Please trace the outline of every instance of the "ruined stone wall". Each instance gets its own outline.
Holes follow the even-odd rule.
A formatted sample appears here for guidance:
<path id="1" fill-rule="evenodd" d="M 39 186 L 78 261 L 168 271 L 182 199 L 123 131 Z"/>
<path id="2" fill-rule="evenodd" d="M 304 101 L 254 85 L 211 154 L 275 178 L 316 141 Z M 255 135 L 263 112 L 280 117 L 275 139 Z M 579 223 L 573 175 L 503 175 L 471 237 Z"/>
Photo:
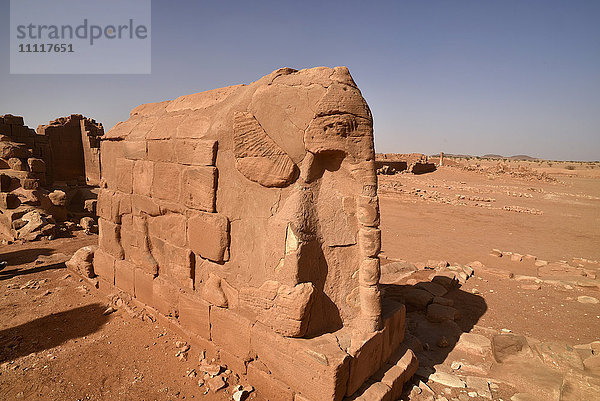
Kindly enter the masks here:
<path id="1" fill-rule="evenodd" d="M 105 287 L 114 285 L 139 302 L 169 316 L 190 332 L 221 347 L 221 356 L 243 372 L 306 400 L 338 400 L 357 391 L 364 381 L 383 366 L 398 348 L 404 333 L 404 309 L 398 307 L 383 315 L 379 282 L 380 235 L 371 112 L 346 68 L 321 68 L 306 70 L 281 69 L 248 85 L 232 86 L 137 107 L 127 121 L 118 124 L 106 134 L 101 147 L 102 181 L 98 204 L 100 237 L 92 268 Z"/>
<path id="2" fill-rule="evenodd" d="M 415 174 L 421 174 L 436 171 L 436 163 L 429 160 L 428 156 L 420 153 L 401 154 L 395 153 L 379 154 L 378 152 L 375 159 L 376 169 L 386 174 L 390 171 L 397 172 L 401 172 L 406 171 Z"/>
<path id="3" fill-rule="evenodd" d="M 83 153 L 85 172 L 86 183 L 89 185 L 98 186 L 100 183 L 101 172 L 100 159 L 100 141 L 104 133 L 104 129 L 101 123 L 97 123 L 95 120 L 87 118 L 82 118 L 80 121 L 81 138 L 83 147 Z"/>
<path id="4" fill-rule="evenodd" d="M 75 154 L 75 159 L 83 153 L 79 122 L 75 124 L 70 121 L 75 120 L 88 121 L 96 126 L 87 130 L 97 136 L 102 134 L 101 126 L 90 120 L 78 115 L 56 120 L 51 125 L 40 128 L 40 134 L 25 125 L 22 117 L 10 115 L 0 116 L 0 240 L 33 240 L 46 235 L 53 236 L 55 224 L 72 218 L 78 222 L 81 217 L 93 214 L 96 195 L 93 188 L 89 188 L 85 184 L 79 185 L 85 175 L 78 164 L 77 169 L 69 169 Z M 54 172 L 61 174 L 65 169 L 69 171 L 70 186 L 66 181 L 55 180 Z M 69 127 L 64 132 L 60 130 L 64 123 Z M 73 172 L 84 175 L 76 177 Z M 96 153 L 100 145 L 96 142 Z M 99 167 L 99 156 L 97 156 L 97 163 Z M 99 176 L 99 168 L 95 175 Z M 73 145 L 79 142 L 79 147 Z"/>

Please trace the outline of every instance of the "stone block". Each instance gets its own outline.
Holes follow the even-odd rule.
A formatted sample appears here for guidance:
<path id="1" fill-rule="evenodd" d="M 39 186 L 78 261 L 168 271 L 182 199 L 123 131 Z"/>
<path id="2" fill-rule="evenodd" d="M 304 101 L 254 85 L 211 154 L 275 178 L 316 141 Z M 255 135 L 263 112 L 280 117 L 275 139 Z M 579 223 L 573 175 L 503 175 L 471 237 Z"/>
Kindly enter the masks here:
<path id="1" fill-rule="evenodd" d="M 334 334 L 326 334 L 310 339 L 298 339 L 282 337 L 260 323 L 256 323 L 252 328 L 251 342 L 252 348 L 252 353 L 257 355 L 258 360 L 265 364 L 274 377 L 290 386 L 295 392 L 300 392 L 307 398 L 311 400 L 323 400 L 340 401 L 345 393 L 348 379 L 350 356 L 339 348 Z"/>
<path id="2" fill-rule="evenodd" d="M 219 358 L 222 364 L 226 365 L 228 369 L 229 369 L 236 373 L 236 374 L 243 375 L 247 374 L 247 366 L 249 362 L 232 354 L 224 349 L 219 350 Z"/>
<path id="3" fill-rule="evenodd" d="M 152 306 L 158 310 L 163 315 L 167 316 L 178 317 L 179 296 L 179 292 L 177 288 L 165 279 L 159 276 L 153 280 L 153 301 Z"/>
<path id="4" fill-rule="evenodd" d="M 214 166 L 216 157 L 217 147 L 217 142 L 213 140 L 181 139 L 175 140 L 175 156 L 178 163 L 183 164 L 197 166 Z"/>
<path id="5" fill-rule="evenodd" d="M 257 363 L 250 363 L 248 366 L 247 380 L 256 388 L 257 395 L 261 400 L 294 401 L 294 394 L 290 387 L 275 378 L 270 374 L 256 367 Z"/>
<path id="6" fill-rule="evenodd" d="M 181 171 L 181 166 L 176 164 L 158 162 L 154 164 L 154 175 L 152 189 L 152 196 L 161 199 L 173 201 L 178 201 L 180 197 Z"/>
<path id="7" fill-rule="evenodd" d="M 406 309 L 403 304 L 396 304 L 395 310 L 391 311 L 388 316 L 384 316 L 383 343 L 383 352 L 382 361 L 387 362 L 394 352 L 398 349 L 404 338 L 405 331 Z"/>
<path id="8" fill-rule="evenodd" d="M 148 142 L 148 158 L 150 161 L 163 162 L 171 162 L 175 161 L 174 145 L 173 141 L 169 140 L 153 140 Z"/>
<path id="9" fill-rule="evenodd" d="M 250 344 L 251 330 L 253 323 L 250 319 L 240 314 L 228 309 L 212 306 L 210 312 L 211 336 L 212 341 L 232 354 L 242 359 L 247 360 L 251 359 L 251 349 Z"/>
<path id="10" fill-rule="evenodd" d="M 151 198 L 146 196 L 138 195 L 132 195 L 132 211 L 135 216 L 156 216 L 160 215 L 160 208 L 158 204 Z"/>
<path id="11" fill-rule="evenodd" d="M 189 249 L 176 246 L 152 235 L 150 238 L 151 249 L 151 253 L 154 259 L 158 264 L 160 274 L 178 286 L 183 288 L 194 289 L 194 284 L 193 280 L 194 274 L 194 270 L 195 259 Z"/>
<path id="12" fill-rule="evenodd" d="M 146 141 L 123 141 L 123 154 L 125 158 L 132 160 L 140 160 L 145 159 L 147 154 L 146 149 Z"/>
<path id="13" fill-rule="evenodd" d="M 1 192 L 0 195 L 0 209 L 13 209 L 17 208 L 20 204 L 20 201 L 18 197 L 14 194 L 13 193 Z"/>
<path id="14" fill-rule="evenodd" d="M 133 182 L 133 193 L 139 195 L 150 196 L 152 187 L 153 180 L 154 166 L 152 162 L 143 160 L 137 160 L 134 165 L 133 174 L 134 179 Z"/>
<path id="15" fill-rule="evenodd" d="M 457 320 L 460 316 L 459 311 L 451 306 L 446 306 L 439 304 L 431 303 L 427 308 L 427 319 L 433 322 L 441 322 L 447 320 Z"/>
<path id="16" fill-rule="evenodd" d="M 101 249 L 97 249 L 94 254 L 93 265 L 95 275 L 100 277 L 112 285 L 114 285 L 115 277 L 115 264 L 116 260 L 113 256 L 105 252 Z"/>
<path id="17" fill-rule="evenodd" d="M 102 250 L 110 254 L 117 259 L 122 259 L 124 255 L 123 249 L 120 243 L 120 225 L 111 222 L 102 218 L 100 218 L 98 222 L 99 224 L 99 245 Z"/>
<path id="18" fill-rule="evenodd" d="M 354 334 L 350 347 L 349 352 L 352 357 L 350 361 L 350 373 L 346 393 L 347 396 L 354 394 L 368 378 L 380 369 L 382 365 L 383 343 L 383 332 L 376 332 L 368 334 Z"/>
<path id="19" fill-rule="evenodd" d="M 403 381 L 406 382 L 415 374 L 419 366 L 418 360 L 413 350 L 407 347 L 402 346 L 395 354 L 391 361 L 395 361 L 395 365 L 400 367 L 404 372 L 403 377 Z"/>
<path id="20" fill-rule="evenodd" d="M 365 390 L 361 394 L 361 395 L 353 399 L 353 401 L 395 401 L 391 398 L 392 392 L 389 386 L 383 383 L 379 382 L 375 382 L 366 386 Z"/>
<path id="21" fill-rule="evenodd" d="M 380 372 L 378 372 L 373 379 L 384 384 L 390 388 L 390 400 L 399 400 L 402 393 L 403 385 L 405 381 L 405 370 L 399 366 L 395 365 L 385 365 Z"/>
<path id="22" fill-rule="evenodd" d="M 135 275 L 134 281 L 135 285 L 135 295 L 138 300 L 143 303 L 149 306 L 153 306 L 153 287 L 154 275 L 143 270 L 139 268 L 136 268 L 134 273 Z"/>
<path id="23" fill-rule="evenodd" d="M 133 173 L 134 161 L 122 158 L 116 160 L 115 170 L 117 181 L 117 189 L 122 192 L 128 194 L 133 193 Z"/>
<path id="24" fill-rule="evenodd" d="M 229 236 L 229 222 L 227 218 L 220 214 L 206 213 L 198 213 L 189 219 L 187 233 L 188 244 L 191 250 L 202 257 L 217 262 L 221 262 L 228 259 Z"/>
<path id="25" fill-rule="evenodd" d="M 131 262 L 124 260 L 117 260 L 115 263 L 115 285 L 120 289 L 129 294 L 133 296 L 135 295 L 135 266 Z"/>
<path id="26" fill-rule="evenodd" d="M 179 297 L 179 320 L 182 327 L 205 339 L 210 340 L 210 319 L 209 315 L 210 305 L 205 301 L 196 296 L 181 293 Z M 238 373 L 244 373 L 233 369 Z"/>
<path id="27" fill-rule="evenodd" d="M 217 168 L 209 166 L 207 167 L 188 167 L 184 169 L 182 181 L 182 198 L 185 205 L 191 208 L 211 212 L 215 212 L 215 207 L 217 180 Z"/>
<path id="28" fill-rule="evenodd" d="M 181 247 L 186 246 L 186 217 L 180 214 L 170 213 L 169 214 L 148 218 L 148 231 L 149 235 L 157 237 L 174 245 Z"/>

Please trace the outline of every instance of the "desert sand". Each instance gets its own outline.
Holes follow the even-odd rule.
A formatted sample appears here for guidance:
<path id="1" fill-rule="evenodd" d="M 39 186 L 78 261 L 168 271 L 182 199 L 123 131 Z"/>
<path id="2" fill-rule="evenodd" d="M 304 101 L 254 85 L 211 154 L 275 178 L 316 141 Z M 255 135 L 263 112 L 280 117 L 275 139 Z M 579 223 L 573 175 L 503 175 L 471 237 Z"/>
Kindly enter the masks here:
<path id="1" fill-rule="evenodd" d="M 454 162 L 426 175 L 400 174 L 378 177 L 382 236 L 382 279 L 384 290 L 405 300 L 407 307 L 407 337 L 419 359 L 420 367 L 412 381 L 405 385 L 403 399 L 418 400 L 444 399 L 597 400 L 600 381 L 598 364 L 589 358 L 597 354 L 600 329 L 599 289 L 600 251 L 600 163 L 591 163 L 449 159 Z M 172 327 L 95 290 L 89 282 L 66 272 L 64 263 L 79 247 L 97 242 L 97 237 L 76 230 L 73 237 L 2 246 L 0 256 L 9 264 L 0 274 L 1 348 L 0 393 L 3 399 L 187 399 L 230 400 L 239 381 L 234 368 L 221 367 L 229 385 L 224 389 L 204 395 L 211 375 L 202 370 L 218 364 L 210 346 L 187 349 L 184 336 Z M 435 314 L 412 293 L 434 277 L 457 271 L 469 273 L 459 276 L 461 282 L 443 295 L 457 312 L 454 320 L 436 321 Z M 262 399 L 260 391 L 252 391 L 248 399 Z M 511 343 L 506 349 L 499 347 L 502 341 Z M 243 376 L 241 385 L 253 385 Z"/>

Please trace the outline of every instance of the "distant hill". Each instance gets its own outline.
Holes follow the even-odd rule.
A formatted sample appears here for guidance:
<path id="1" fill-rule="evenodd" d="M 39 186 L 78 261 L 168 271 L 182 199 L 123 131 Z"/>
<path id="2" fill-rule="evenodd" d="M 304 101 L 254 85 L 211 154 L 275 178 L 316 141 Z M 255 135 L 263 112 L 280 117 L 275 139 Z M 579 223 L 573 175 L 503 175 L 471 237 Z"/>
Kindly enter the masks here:
<path id="1" fill-rule="evenodd" d="M 531 161 L 538 160 L 537 158 L 526 155 L 515 155 L 508 158 L 512 160 L 527 161 Z"/>
<path id="2" fill-rule="evenodd" d="M 482 158 L 491 159 L 508 159 L 518 161 L 532 161 L 537 160 L 539 159 L 526 155 L 516 155 L 508 157 L 500 155 L 494 154 L 487 154 L 482 156 Z"/>

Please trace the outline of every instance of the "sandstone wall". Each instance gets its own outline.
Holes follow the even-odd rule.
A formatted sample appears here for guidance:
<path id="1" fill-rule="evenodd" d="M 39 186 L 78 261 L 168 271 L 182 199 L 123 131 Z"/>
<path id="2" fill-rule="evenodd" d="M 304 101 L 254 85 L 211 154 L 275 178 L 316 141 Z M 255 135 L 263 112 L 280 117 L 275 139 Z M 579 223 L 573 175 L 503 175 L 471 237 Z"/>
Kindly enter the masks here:
<path id="1" fill-rule="evenodd" d="M 40 125 L 37 129 L 38 135 L 46 137 L 50 147 L 50 153 L 46 159 L 48 176 L 52 181 L 69 182 L 76 182 L 82 184 L 98 185 L 100 176 L 99 139 L 103 134 L 102 125 L 81 115 L 75 114 L 66 117 L 61 117 L 52 121 L 46 125 Z"/>
<path id="2" fill-rule="evenodd" d="M 404 310 L 396 308 L 383 317 L 379 285 L 380 231 L 371 112 L 346 68 L 318 68 L 300 71 L 281 69 L 248 85 L 238 85 L 181 97 L 172 101 L 142 105 L 133 110 L 129 119 L 107 132 L 101 146 L 102 183 L 98 203 L 100 238 L 93 265 L 104 286 L 115 286 L 146 305 L 171 318 L 200 337 L 221 347 L 221 356 L 257 380 L 265 379 L 309 400 L 338 400 L 357 391 L 364 381 L 382 367 L 403 340 Z"/>

